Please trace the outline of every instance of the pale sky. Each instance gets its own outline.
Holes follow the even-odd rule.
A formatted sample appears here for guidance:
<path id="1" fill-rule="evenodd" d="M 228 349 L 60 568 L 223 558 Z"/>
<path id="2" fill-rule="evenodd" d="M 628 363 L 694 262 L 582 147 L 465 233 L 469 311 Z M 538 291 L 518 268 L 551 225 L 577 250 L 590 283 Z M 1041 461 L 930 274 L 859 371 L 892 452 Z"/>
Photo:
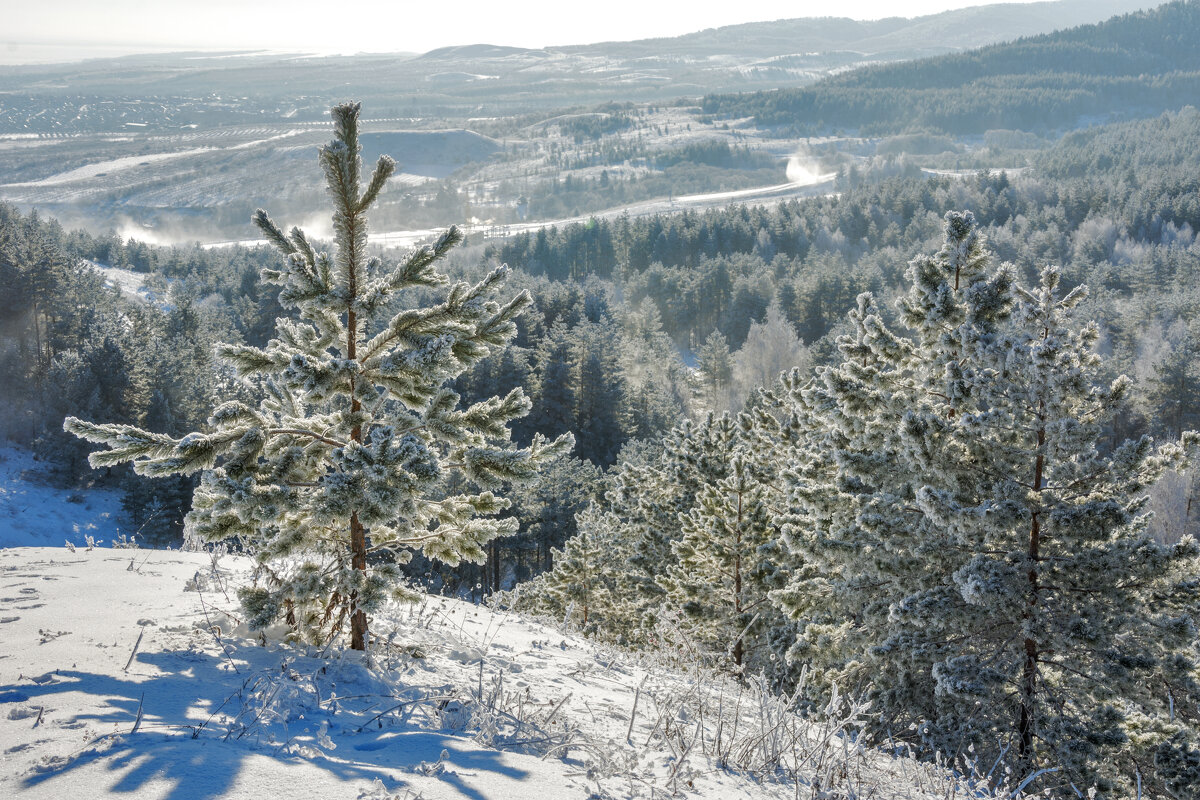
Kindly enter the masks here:
<path id="1" fill-rule="evenodd" d="M 99 0 L 0 0 L 0 64 L 61 59 L 63 46 L 75 45 L 78 57 L 170 50 L 259 49 L 332 53 L 426 51 L 442 46 L 477 43 L 533 47 L 672 36 L 735 23 L 817 16 L 835 16 L 870 19 L 892 16 L 910 17 L 985 3 L 978 0 L 696 0 L 689 2 L 651 0 L 465 0 L 442 2 L 402 0 Z"/>

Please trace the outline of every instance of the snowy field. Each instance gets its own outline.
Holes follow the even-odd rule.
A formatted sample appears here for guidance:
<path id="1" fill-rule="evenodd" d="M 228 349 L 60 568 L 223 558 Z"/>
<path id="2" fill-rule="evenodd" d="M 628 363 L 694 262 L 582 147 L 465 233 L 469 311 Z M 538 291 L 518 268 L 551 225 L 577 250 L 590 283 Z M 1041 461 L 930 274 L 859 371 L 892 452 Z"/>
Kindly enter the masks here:
<path id="1" fill-rule="evenodd" d="M 687 663 L 633 658 L 531 620 L 458 600 L 432 597 L 376 617 L 374 630 L 383 640 L 369 660 L 352 651 L 324 651 L 253 634 L 238 623 L 233 587 L 245 578 L 248 561 L 193 552 L 65 548 L 0 549 L 0 798 L 122 797 L 172 799 L 299 797 L 430 800 L 482 800 L 692 797 L 755 800 L 778 798 L 963 798 L 945 774 L 927 765 L 861 748 L 851 741 L 853 710 L 845 703 L 824 722 L 805 723 L 749 685 L 740 687 Z"/>

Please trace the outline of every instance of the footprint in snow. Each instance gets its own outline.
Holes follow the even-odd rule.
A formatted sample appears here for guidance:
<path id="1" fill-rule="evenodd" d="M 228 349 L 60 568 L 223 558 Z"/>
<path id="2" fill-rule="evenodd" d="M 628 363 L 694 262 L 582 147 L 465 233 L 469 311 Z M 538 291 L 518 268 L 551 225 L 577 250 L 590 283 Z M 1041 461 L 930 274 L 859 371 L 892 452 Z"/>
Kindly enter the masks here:
<path id="1" fill-rule="evenodd" d="M 354 749 L 358 751 L 375 751 L 385 749 L 389 743 L 385 741 L 375 741 L 354 745 Z"/>
<path id="2" fill-rule="evenodd" d="M 9 711 L 8 716 L 8 720 L 21 720 L 36 717 L 39 713 L 39 709 L 35 707 L 25 706 L 19 706 Z"/>
<path id="3" fill-rule="evenodd" d="M 43 756 L 41 760 L 31 768 L 31 771 L 39 773 L 52 772 L 60 770 L 68 764 L 70 759 L 65 756 L 51 755 L 49 756 Z"/>

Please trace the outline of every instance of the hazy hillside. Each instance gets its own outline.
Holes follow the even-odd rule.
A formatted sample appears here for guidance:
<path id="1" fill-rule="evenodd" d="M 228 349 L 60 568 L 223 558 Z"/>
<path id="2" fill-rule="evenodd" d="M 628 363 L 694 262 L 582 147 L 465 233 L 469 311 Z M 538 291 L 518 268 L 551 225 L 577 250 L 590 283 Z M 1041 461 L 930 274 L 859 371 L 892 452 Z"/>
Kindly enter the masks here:
<path id="1" fill-rule="evenodd" d="M 814 131 L 829 128 L 845 128 L 873 134 L 930 129 L 955 134 L 973 134 L 996 128 L 1050 129 L 1076 126 L 1082 117 L 1149 116 L 1193 101 L 1200 86 L 1200 51 L 1194 45 L 1200 30 L 1200 3 L 1176 2 L 1148 11 L 1120 16 L 1107 21 L 975 50 L 897 64 L 871 66 L 827 78 L 812 87 L 738 96 L 709 96 L 703 106 L 710 113 L 740 117 L 753 115 L 759 124 L 788 126 L 794 130 Z"/>
<path id="2" fill-rule="evenodd" d="M 718 91 L 737 91 L 807 85 L 827 74 L 878 60 L 893 61 L 943 53 L 1095 21 L 1146 5 L 1145 0 L 1065 0 L 1051 3 L 989 5 L 911 19 L 857 21 L 844 18 L 806 18 L 722 27 L 668 39 L 529 49 L 482 44 L 443 48 L 418 56 L 411 54 L 372 54 L 341 57 L 307 57 L 294 53 L 209 54 L 186 53 L 91 60 L 77 64 L 6 67 L 0 70 L 0 133 L 124 130 L 127 123 L 137 123 L 151 130 L 284 120 L 321 120 L 329 104 L 354 96 L 375 116 L 466 118 L 615 100 L 657 102 Z"/>
<path id="3" fill-rule="evenodd" d="M 990 4 L 911 18 L 893 17 L 877 20 L 857 20 L 841 17 L 811 17 L 742 24 L 709 29 L 677 37 L 602 44 L 562 49 L 592 53 L 601 51 L 633 57 L 657 54 L 696 53 L 708 50 L 775 56 L 791 54 L 811 54 L 815 51 L 844 50 L 879 58 L 904 58 L 970 48 L 1098 21 L 1152 5 L 1136 0 L 1063 0 L 1056 2 Z"/>

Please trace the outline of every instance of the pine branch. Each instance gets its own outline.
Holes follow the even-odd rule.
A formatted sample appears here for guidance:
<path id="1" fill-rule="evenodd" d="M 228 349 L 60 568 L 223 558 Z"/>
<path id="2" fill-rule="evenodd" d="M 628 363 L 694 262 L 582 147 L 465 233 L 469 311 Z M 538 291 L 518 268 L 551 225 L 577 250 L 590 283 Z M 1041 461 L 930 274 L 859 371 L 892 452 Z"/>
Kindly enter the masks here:
<path id="1" fill-rule="evenodd" d="M 273 429 L 268 429 L 265 433 L 270 436 L 287 435 L 305 437 L 328 444 L 335 447 L 344 447 L 348 444 L 342 441 L 330 438 L 305 429 L 293 428 L 277 428 Z"/>
<path id="2" fill-rule="evenodd" d="M 367 210 L 375 201 L 386 182 L 394 173 L 396 169 L 396 162 L 388 156 L 384 155 L 379 158 L 372 176 L 371 180 L 361 198 L 356 209 L 357 214 Z"/>
<path id="3" fill-rule="evenodd" d="M 271 220 L 266 211 L 260 208 L 255 211 L 252 220 L 259 228 L 267 239 L 286 255 L 290 255 L 297 252 L 295 245 L 286 237 L 281 229 Z"/>
<path id="4" fill-rule="evenodd" d="M 133 426 L 120 424 L 93 424 L 71 416 L 64 419 L 63 430 L 88 441 L 108 446 L 111 450 L 92 453 L 89 457 L 89 463 L 96 468 L 110 467 L 140 458 L 163 458 L 171 455 L 179 444 L 178 440 L 163 434 L 156 434 Z"/>

